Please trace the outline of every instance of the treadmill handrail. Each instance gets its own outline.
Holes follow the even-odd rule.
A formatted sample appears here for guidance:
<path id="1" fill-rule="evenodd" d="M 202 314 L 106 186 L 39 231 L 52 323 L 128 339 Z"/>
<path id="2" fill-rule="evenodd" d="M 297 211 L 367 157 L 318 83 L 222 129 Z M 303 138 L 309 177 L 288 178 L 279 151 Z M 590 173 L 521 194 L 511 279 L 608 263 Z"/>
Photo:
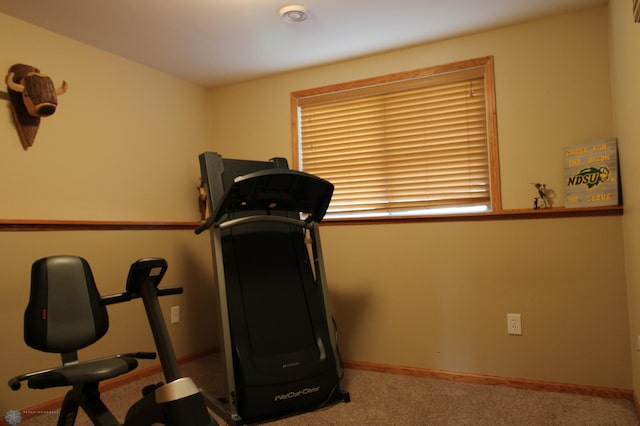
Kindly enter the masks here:
<path id="1" fill-rule="evenodd" d="M 204 223 L 197 227 L 194 231 L 195 234 L 199 234 L 208 229 L 212 226 L 214 225 L 215 220 L 214 216 L 210 216 Z"/>
<path id="2" fill-rule="evenodd" d="M 322 220 L 327 209 L 333 192 L 334 185 L 319 177 L 301 171 L 286 169 L 267 169 L 238 176 L 234 179 L 234 183 L 227 189 L 211 214 L 204 223 L 197 227 L 194 232 L 198 234 L 213 226 L 218 226 L 219 222 L 229 221 L 224 217 L 229 213 L 237 211 L 238 207 L 268 211 L 273 210 L 308 213 L 308 218 L 318 223 Z M 269 188 L 271 187 L 259 186 L 265 182 L 269 183 L 272 178 L 276 179 L 280 178 L 291 179 L 291 183 L 304 182 L 305 189 L 310 188 L 316 192 L 315 198 L 309 198 L 309 192 L 305 191 L 296 194 L 301 198 L 296 198 L 294 193 L 284 193 L 282 187 Z M 257 193 L 255 189 L 262 189 L 268 192 L 267 196 Z"/>
<path id="3" fill-rule="evenodd" d="M 216 226 L 222 230 L 244 224 L 260 222 L 275 222 L 288 224 L 301 227 L 302 228 L 306 228 L 310 222 L 307 221 L 283 216 L 265 215 L 256 215 L 254 216 L 247 216 L 228 220 L 221 223 Z"/>
<path id="4" fill-rule="evenodd" d="M 312 222 L 315 221 L 297 219 L 283 216 L 265 215 L 258 215 L 254 216 L 247 216 L 224 221 L 216 225 L 211 216 L 205 223 L 196 228 L 194 232 L 198 234 L 208 229 L 212 226 L 222 229 L 226 229 L 235 226 L 249 223 L 264 222 L 273 222 L 284 223 L 305 228 Z"/>

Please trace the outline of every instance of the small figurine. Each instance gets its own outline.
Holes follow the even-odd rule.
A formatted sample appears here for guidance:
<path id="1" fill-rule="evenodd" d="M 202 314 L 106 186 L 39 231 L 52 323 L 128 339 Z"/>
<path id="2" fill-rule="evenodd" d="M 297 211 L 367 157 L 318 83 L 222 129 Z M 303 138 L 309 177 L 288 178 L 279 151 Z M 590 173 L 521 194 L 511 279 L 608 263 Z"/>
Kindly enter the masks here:
<path id="1" fill-rule="evenodd" d="M 207 197 L 206 188 L 204 183 L 201 179 L 199 186 L 197 188 L 199 195 L 199 209 L 201 216 L 201 220 L 206 220 L 208 214 Z"/>
<path id="2" fill-rule="evenodd" d="M 539 196 L 534 198 L 533 206 L 534 210 L 546 208 L 552 208 L 552 203 L 550 195 L 551 191 L 546 189 L 546 185 L 539 183 L 532 184 L 536 187 Z"/>

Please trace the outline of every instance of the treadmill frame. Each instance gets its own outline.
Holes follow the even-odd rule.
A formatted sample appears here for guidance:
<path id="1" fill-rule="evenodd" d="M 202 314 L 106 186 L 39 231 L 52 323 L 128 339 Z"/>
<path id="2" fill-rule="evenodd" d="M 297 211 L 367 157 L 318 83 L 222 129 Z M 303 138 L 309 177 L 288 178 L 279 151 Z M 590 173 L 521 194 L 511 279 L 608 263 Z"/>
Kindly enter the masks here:
<path id="1" fill-rule="evenodd" d="M 220 327 L 221 355 L 225 373 L 226 395 L 217 398 L 205 391 L 202 392 L 209 407 L 228 423 L 235 426 L 244 424 L 244 420 L 238 410 L 238 394 L 233 353 L 233 344 L 229 314 L 221 232 L 226 229 L 249 223 L 262 222 L 278 222 L 300 227 L 308 236 L 306 242 L 311 246 L 312 270 L 316 285 L 321 292 L 330 343 L 335 361 L 339 387 L 343 374 L 337 342 L 337 332 L 330 307 L 326 275 L 319 231 L 319 225 L 329 200 L 325 201 L 326 206 L 310 213 L 305 220 L 293 217 L 263 214 L 229 219 L 221 204 L 216 206 L 213 197 L 218 197 L 225 192 L 221 174 L 210 173 L 209 167 L 213 164 L 224 171 L 223 158 L 217 152 L 205 152 L 199 156 L 203 182 L 206 189 L 208 205 L 213 209 L 209 218 L 205 223 L 196 229 L 197 234 L 209 229 L 212 255 L 216 270 L 215 288 L 218 298 L 218 322 Z M 302 172 L 293 171 L 288 168 L 287 160 L 283 158 L 276 158 L 264 163 L 265 167 L 271 164 L 274 169 L 282 169 L 288 172 L 303 174 Z M 350 395 L 338 388 L 335 393 L 344 402 L 350 402 Z"/>

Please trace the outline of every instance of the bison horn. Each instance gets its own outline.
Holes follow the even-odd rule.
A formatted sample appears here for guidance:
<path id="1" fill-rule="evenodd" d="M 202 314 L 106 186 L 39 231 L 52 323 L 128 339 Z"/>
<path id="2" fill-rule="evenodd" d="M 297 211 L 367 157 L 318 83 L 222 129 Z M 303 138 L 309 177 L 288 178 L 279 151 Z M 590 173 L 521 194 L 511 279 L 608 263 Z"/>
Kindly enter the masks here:
<path id="1" fill-rule="evenodd" d="M 13 80 L 14 76 L 14 72 L 9 72 L 6 77 L 6 83 L 9 88 L 17 92 L 18 92 L 22 93 L 25 89 L 25 87 L 21 84 L 17 83 Z"/>
<path id="2" fill-rule="evenodd" d="M 66 81 L 63 80 L 62 85 L 58 88 L 55 90 L 56 94 L 56 95 L 60 95 L 64 94 L 67 90 L 68 89 L 68 85 Z"/>

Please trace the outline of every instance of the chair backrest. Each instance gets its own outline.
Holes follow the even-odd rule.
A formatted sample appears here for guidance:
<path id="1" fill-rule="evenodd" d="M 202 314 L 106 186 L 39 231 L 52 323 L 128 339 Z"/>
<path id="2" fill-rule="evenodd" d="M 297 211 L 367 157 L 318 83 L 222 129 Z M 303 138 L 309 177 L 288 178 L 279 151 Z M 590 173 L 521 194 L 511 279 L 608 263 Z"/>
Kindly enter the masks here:
<path id="1" fill-rule="evenodd" d="M 53 256 L 38 260 L 32 264 L 30 298 L 24 314 L 24 340 L 30 347 L 43 351 L 63 354 L 77 351 L 99 340 L 108 330 L 108 315 L 95 284 L 89 264 L 85 259 L 75 256 Z"/>

